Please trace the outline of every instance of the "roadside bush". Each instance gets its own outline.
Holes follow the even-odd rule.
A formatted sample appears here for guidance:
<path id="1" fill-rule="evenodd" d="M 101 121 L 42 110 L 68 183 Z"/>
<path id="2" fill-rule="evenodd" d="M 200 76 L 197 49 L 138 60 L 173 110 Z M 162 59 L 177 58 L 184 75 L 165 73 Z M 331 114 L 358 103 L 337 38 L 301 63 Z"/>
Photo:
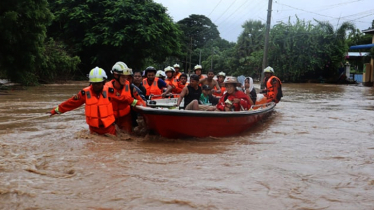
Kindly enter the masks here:
<path id="1" fill-rule="evenodd" d="M 78 65 L 81 61 L 78 56 L 71 57 L 67 52 L 64 45 L 60 43 L 55 41 L 50 37 L 45 43 L 45 50 L 43 54 L 44 56 L 44 62 L 41 67 L 36 74 L 38 77 L 38 81 L 42 83 L 53 83 L 59 81 L 64 81 L 69 80 L 73 78 L 78 69 Z"/>

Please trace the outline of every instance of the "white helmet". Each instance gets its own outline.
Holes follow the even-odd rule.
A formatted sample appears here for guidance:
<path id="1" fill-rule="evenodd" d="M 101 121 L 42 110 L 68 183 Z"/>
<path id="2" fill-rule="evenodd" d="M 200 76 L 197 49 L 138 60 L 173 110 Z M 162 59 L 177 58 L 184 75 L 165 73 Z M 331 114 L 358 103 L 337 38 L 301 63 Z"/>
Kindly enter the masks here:
<path id="1" fill-rule="evenodd" d="M 131 68 L 126 68 L 128 69 L 124 69 L 122 74 L 125 75 L 133 75 L 133 72 Z"/>
<path id="2" fill-rule="evenodd" d="M 106 73 L 102 68 L 96 67 L 90 71 L 89 76 L 89 82 L 92 83 L 102 82 L 107 79 L 107 77 Z"/>
<path id="3" fill-rule="evenodd" d="M 202 70 L 202 66 L 200 65 L 196 65 L 194 68 L 194 70 L 200 69 L 201 70 Z"/>
<path id="4" fill-rule="evenodd" d="M 175 72 L 175 69 L 173 67 L 169 66 L 164 69 L 165 73 L 171 71 L 171 72 Z"/>
<path id="5" fill-rule="evenodd" d="M 180 65 L 178 64 L 174 64 L 174 66 L 172 67 L 176 68 L 180 68 Z"/>
<path id="6" fill-rule="evenodd" d="M 166 75 L 164 71 L 160 70 L 158 70 L 156 74 L 156 77 L 159 77 L 157 78 L 162 77 L 166 77 Z"/>
<path id="7" fill-rule="evenodd" d="M 114 73 L 117 74 L 124 74 L 124 71 L 129 69 L 127 65 L 123 62 L 119 61 L 120 62 L 116 62 L 112 68 L 111 73 L 114 74 Z"/>
<path id="8" fill-rule="evenodd" d="M 269 66 L 264 69 L 264 73 L 274 73 L 274 69 L 271 67 Z"/>
<path id="9" fill-rule="evenodd" d="M 217 77 L 220 76 L 226 77 L 226 74 L 225 73 L 221 71 L 221 73 L 220 71 L 217 75 Z"/>

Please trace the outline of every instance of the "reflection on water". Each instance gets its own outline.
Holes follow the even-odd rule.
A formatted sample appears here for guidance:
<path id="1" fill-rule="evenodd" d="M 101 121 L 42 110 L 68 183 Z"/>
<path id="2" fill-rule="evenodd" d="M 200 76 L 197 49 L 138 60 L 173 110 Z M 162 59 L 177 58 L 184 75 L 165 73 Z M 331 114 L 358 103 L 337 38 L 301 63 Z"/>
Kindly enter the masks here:
<path id="1" fill-rule="evenodd" d="M 10 92 L 6 95 L 0 94 L 0 209 L 374 209 L 372 199 L 374 195 L 374 128 L 374 88 L 343 85 L 339 86 L 323 84 L 284 84 L 284 97 L 270 116 L 247 131 L 235 137 L 196 139 L 167 139 L 152 135 L 141 137 L 121 133 L 118 137 L 106 137 L 89 134 L 82 108 L 57 116 L 49 117 L 44 113 L 71 96 L 87 85 L 86 83 L 73 83 L 64 85 L 51 85 Z"/>

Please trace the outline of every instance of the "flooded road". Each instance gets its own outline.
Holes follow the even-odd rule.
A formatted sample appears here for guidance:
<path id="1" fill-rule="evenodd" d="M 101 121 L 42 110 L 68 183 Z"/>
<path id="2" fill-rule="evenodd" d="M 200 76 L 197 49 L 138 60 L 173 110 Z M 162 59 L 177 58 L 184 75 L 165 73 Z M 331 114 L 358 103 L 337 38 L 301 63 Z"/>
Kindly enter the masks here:
<path id="1" fill-rule="evenodd" d="M 0 209 L 190 209 L 374 209 L 374 88 L 351 86 L 340 86 L 324 84 L 284 84 L 283 91 L 285 96 L 269 117 L 238 137 L 172 140 L 150 135 L 143 137 L 128 136 L 123 134 L 116 138 L 90 135 L 85 120 L 83 107 L 67 113 L 49 118 L 45 113 L 83 88 L 88 83 L 72 83 L 64 85 L 51 85 L 0 94 Z"/>

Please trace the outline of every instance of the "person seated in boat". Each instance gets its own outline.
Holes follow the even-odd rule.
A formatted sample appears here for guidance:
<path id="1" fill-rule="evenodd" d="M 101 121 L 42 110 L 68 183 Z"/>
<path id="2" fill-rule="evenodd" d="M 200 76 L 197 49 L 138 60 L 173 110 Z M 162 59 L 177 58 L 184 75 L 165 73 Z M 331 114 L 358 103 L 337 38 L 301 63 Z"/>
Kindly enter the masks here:
<path id="1" fill-rule="evenodd" d="M 217 93 L 221 93 L 221 90 L 219 85 L 217 81 L 213 79 L 215 75 L 214 76 L 214 72 L 211 68 L 208 72 L 207 77 L 208 78 L 200 79 L 199 84 L 201 84 L 201 86 L 208 85 L 210 86 L 211 90 L 212 93 L 217 92 Z"/>
<path id="2" fill-rule="evenodd" d="M 226 74 L 222 71 L 217 74 L 217 82 L 221 90 L 221 92 L 216 92 L 218 91 L 213 92 L 213 95 L 221 97 L 225 93 L 226 89 L 225 86 L 224 81 L 226 77 Z M 214 89 L 217 89 L 215 86 Z"/>
<path id="3" fill-rule="evenodd" d="M 199 78 L 199 80 L 202 79 L 206 78 L 206 76 L 202 75 L 202 66 L 200 65 L 196 65 L 194 68 L 195 75 L 196 74 Z"/>
<path id="4" fill-rule="evenodd" d="M 75 109 L 85 104 L 85 109 L 86 121 L 89 126 L 90 133 L 96 133 L 100 135 L 111 134 L 116 135 L 115 123 L 116 119 L 116 114 L 113 108 L 113 102 L 117 100 L 125 106 L 131 106 L 140 105 L 136 99 L 132 98 L 130 94 L 122 95 L 117 95 L 114 89 L 109 87 L 105 82 L 107 78 L 106 72 L 102 68 L 96 67 L 90 71 L 89 75 L 89 79 L 90 85 L 82 90 L 78 93 L 49 112 L 50 116 L 57 114 L 61 114 Z"/>
<path id="5" fill-rule="evenodd" d="M 244 86 L 245 92 L 250 98 L 253 105 L 256 103 L 257 95 L 256 91 L 253 84 L 253 79 L 251 77 L 247 77 L 245 80 L 245 84 Z"/>
<path id="6" fill-rule="evenodd" d="M 233 107 L 234 107 L 234 111 L 242 111 L 249 110 L 252 105 L 250 98 L 244 93 L 245 92 L 239 91 L 235 88 L 241 85 L 235 77 L 228 77 L 225 82 L 226 92 L 220 99 L 216 107 L 218 110 L 223 111 L 229 111 L 231 110 L 226 107 L 226 103 L 227 103 L 231 102 Z"/>
<path id="7" fill-rule="evenodd" d="M 164 80 L 160 79 L 155 77 L 156 73 L 156 69 L 154 67 L 150 66 L 146 68 L 145 73 L 146 77 L 147 78 L 143 79 L 143 86 L 145 87 L 146 91 L 146 97 L 148 100 L 151 96 L 152 99 L 158 99 L 163 98 L 170 92 L 171 92 L 172 87 L 170 85 L 166 84 Z M 164 92 L 163 93 L 163 88 L 166 88 L 166 91 Z"/>
<path id="8" fill-rule="evenodd" d="M 173 67 L 169 66 L 164 69 L 164 70 L 167 77 L 165 80 L 166 84 L 167 84 L 172 87 L 172 94 L 180 94 L 183 88 L 179 88 L 177 79 L 173 77 L 175 76 L 174 75 L 175 71 Z"/>
<path id="9" fill-rule="evenodd" d="M 179 98 L 178 99 L 177 104 L 178 108 L 183 99 L 184 99 L 184 105 L 183 109 L 186 110 L 194 110 L 198 109 L 198 102 L 200 98 L 202 92 L 202 88 L 198 85 L 199 81 L 199 76 L 195 74 L 194 74 L 190 76 L 190 83 L 182 89 L 182 91 Z"/>
<path id="10" fill-rule="evenodd" d="M 218 104 L 219 99 L 213 96 L 211 92 L 212 92 L 212 88 L 208 85 L 203 85 L 202 88 L 202 93 L 200 97 L 200 103 L 203 105 L 214 106 Z"/>
<path id="11" fill-rule="evenodd" d="M 199 101 L 193 100 L 191 103 L 191 104 L 190 108 L 194 110 L 209 111 L 215 111 L 216 109 L 216 104 L 218 103 L 219 99 L 215 97 L 211 94 L 211 88 L 209 85 L 206 85 L 202 86 L 202 93 L 201 93 Z"/>
<path id="12" fill-rule="evenodd" d="M 178 80 L 176 81 L 179 81 L 180 77 L 182 74 L 180 71 L 180 65 L 178 64 L 174 64 L 174 66 L 173 66 L 175 70 L 175 75 L 174 73 L 173 77 Z"/>
<path id="13" fill-rule="evenodd" d="M 268 66 L 268 67 L 264 69 L 264 73 L 265 77 L 263 83 L 264 85 L 265 83 L 265 89 L 264 89 L 261 91 L 267 99 L 267 103 L 272 102 L 278 103 L 281 99 L 283 97 L 281 85 L 282 85 L 280 80 L 278 77 L 274 76 L 274 70 L 272 67 Z"/>
<path id="14" fill-rule="evenodd" d="M 178 88 L 182 89 L 189 84 L 187 81 L 187 75 L 183 73 L 183 74 L 180 75 L 178 83 Z"/>

